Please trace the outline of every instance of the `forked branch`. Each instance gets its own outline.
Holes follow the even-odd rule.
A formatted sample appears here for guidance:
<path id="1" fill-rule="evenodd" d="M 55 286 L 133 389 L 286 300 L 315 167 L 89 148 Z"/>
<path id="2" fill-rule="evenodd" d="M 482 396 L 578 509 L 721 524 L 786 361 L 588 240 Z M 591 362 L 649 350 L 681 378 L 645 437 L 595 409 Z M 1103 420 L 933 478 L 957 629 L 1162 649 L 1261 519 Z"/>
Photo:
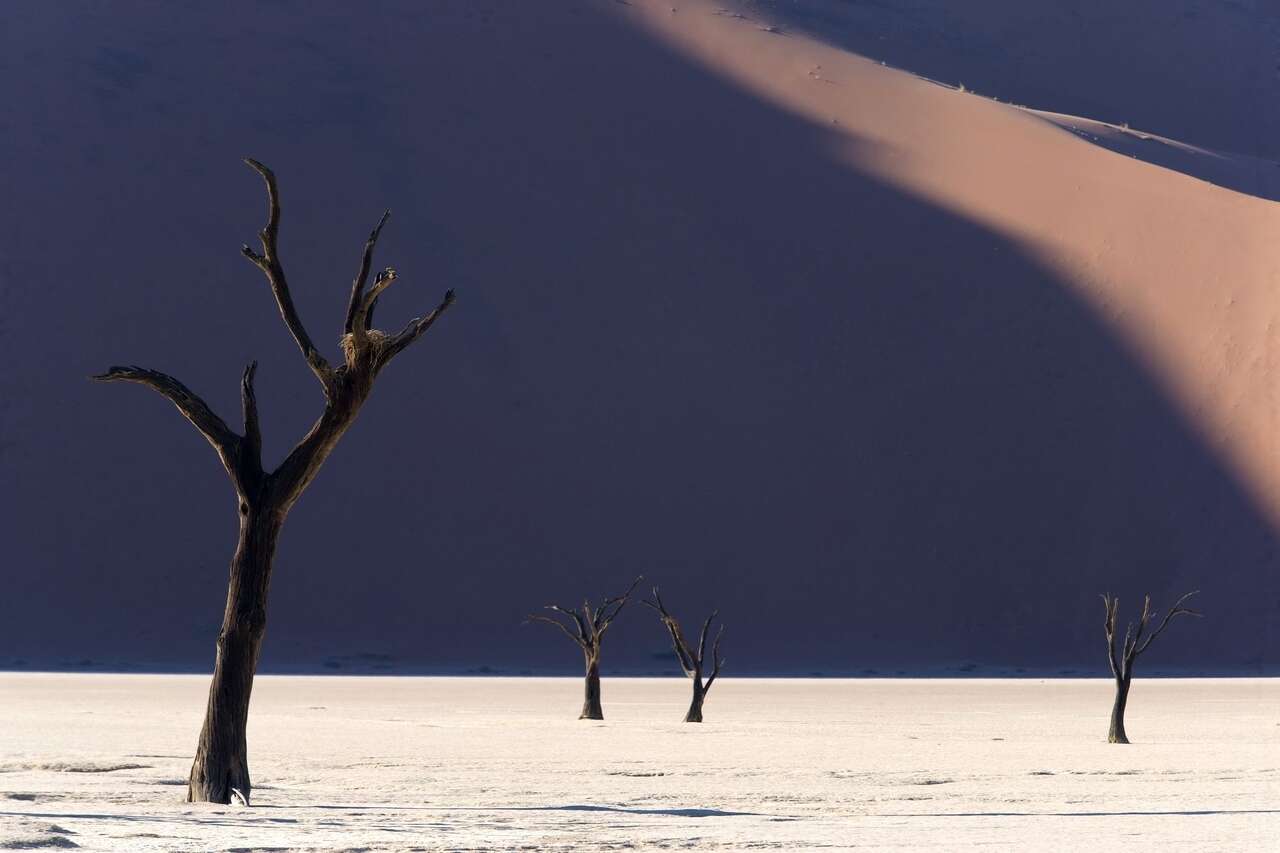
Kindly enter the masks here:
<path id="1" fill-rule="evenodd" d="M 1137 622 L 1128 622 L 1118 654 L 1115 640 L 1119 599 L 1106 593 L 1101 596 L 1104 602 L 1105 614 L 1104 628 L 1107 644 L 1109 665 L 1113 674 L 1119 680 L 1131 678 L 1134 661 L 1149 648 L 1156 638 L 1168 628 L 1174 618 L 1183 615 L 1199 617 L 1202 613 L 1183 606 L 1186 600 L 1197 594 L 1198 590 L 1183 595 L 1163 618 L 1156 630 L 1147 635 L 1148 626 L 1156 614 L 1151 608 L 1150 596 L 1145 596 L 1142 611 Z"/>
<path id="2" fill-rule="evenodd" d="M 646 600 L 641 603 L 657 612 L 662 622 L 667 629 L 672 641 L 672 646 L 685 673 L 691 678 L 699 680 L 705 670 L 706 656 L 706 644 L 711 625 L 718 615 L 718 611 L 713 611 L 703 624 L 696 654 L 686 639 L 679 623 L 667 610 L 660 596 L 658 587 L 652 589 L 653 600 Z M 712 648 L 712 675 L 702 687 L 704 691 L 709 688 L 719 672 L 723 662 L 720 652 L 721 639 L 724 629 L 723 623 Z"/>
<path id="3" fill-rule="evenodd" d="M 581 609 L 565 608 L 552 604 L 543 608 L 560 615 L 556 618 L 538 614 L 530 614 L 525 621 L 554 625 L 587 652 L 598 654 L 602 638 L 609 625 L 614 621 L 641 580 L 641 576 L 621 595 L 605 599 L 598 608 L 593 608 L 589 600 L 583 602 Z"/>
<path id="4" fill-rule="evenodd" d="M 673 648 L 684 672 L 691 679 L 693 695 L 684 722 L 700 724 L 703 720 L 703 704 L 706 696 L 720 673 L 724 660 L 721 654 L 721 645 L 724 628 L 722 624 L 713 644 L 711 652 L 711 672 L 705 681 L 707 642 L 711 626 L 717 615 L 716 610 L 704 621 L 700 635 L 696 654 L 687 641 L 678 622 L 666 608 L 656 586 L 653 590 L 653 600 L 641 602 L 656 611 L 671 637 Z"/>

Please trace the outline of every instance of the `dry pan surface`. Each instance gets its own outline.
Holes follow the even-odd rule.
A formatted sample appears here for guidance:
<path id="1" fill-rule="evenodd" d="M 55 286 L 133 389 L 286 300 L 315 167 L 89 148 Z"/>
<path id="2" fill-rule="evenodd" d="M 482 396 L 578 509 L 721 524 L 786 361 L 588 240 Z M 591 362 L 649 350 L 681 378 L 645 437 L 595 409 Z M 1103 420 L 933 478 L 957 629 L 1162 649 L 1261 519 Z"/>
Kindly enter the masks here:
<path id="1" fill-rule="evenodd" d="M 175 850 L 808 849 L 957 849 L 981 846 L 1052 850 L 1274 850 L 1280 828 L 1280 681 L 1259 679 L 1176 679 L 1135 681 L 1129 712 L 1130 747 L 1104 744 L 1111 687 L 1106 680 L 721 680 L 709 698 L 703 726 L 681 724 L 689 686 L 681 679 L 607 679 L 604 686 L 606 722 L 577 722 L 581 684 L 577 679 L 354 677 L 259 677 L 248 731 L 255 786 L 252 809 L 184 804 L 185 781 L 208 680 L 196 675 L 0 674 L 0 849 Z"/>

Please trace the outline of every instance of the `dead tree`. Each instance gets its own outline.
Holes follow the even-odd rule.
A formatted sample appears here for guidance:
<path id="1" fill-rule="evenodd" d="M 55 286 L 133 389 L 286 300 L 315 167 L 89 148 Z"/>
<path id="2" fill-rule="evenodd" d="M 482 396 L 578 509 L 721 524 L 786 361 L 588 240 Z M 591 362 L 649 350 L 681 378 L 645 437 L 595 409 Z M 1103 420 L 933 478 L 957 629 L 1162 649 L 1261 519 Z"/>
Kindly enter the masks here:
<path id="1" fill-rule="evenodd" d="M 584 600 L 581 610 L 561 608 L 557 605 L 548 605 L 544 608 L 559 614 L 561 618 L 530 614 L 526 621 L 550 624 L 560 629 L 583 650 L 585 661 L 585 685 L 584 704 L 579 719 L 603 720 L 599 670 L 602 639 L 607 629 L 623 608 L 642 577 L 638 577 L 624 594 L 604 600 L 598 609 L 592 609 L 589 600 Z"/>
<path id="2" fill-rule="evenodd" d="M 1108 594 L 1102 595 L 1106 612 L 1105 630 L 1110 668 L 1115 680 L 1116 692 L 1111 716 L 1108 742 L 1125 744 L 1129 743 L 1125 730 L 1124 718 L 1133 672 L 1133 663 L 1169 625 L 1174 618 L 1180 615 L 1201 616 L 1197 611 L 1182 607 L 1182 603 L 1199 591 L 1194 591 L 1181 597 L 1160 623 L 1154 632 L 1144 635 L 1151 620 L 1156 615 L 1151 609 L 1149 596 L 1145 596 L 1143 609 L 1136 627 L 1132 621 L 1128 623 L 1119 656 L 1115 645 L 1115 631 L 1118 603 L 1118 599 Z"/>
<path id="3" fill-rule="evenodd" d="M 692 680 L 693 690 L 692 700 L 684 721 L 702 723 L 702 709 L 705 698 L 719 674 L 724 661 L 720 653 L 721 640 L 724 630 L 723 622 L 713 644 L 712 657 L 712 671 L 704 683 L 703 676 L 707 641 L 711 624 L 716 618 L 718 611 L 713 611 L 703 624 L 696 654 L 686 640 L 678 621 L 666 610 L 656 586 L 653 590 L 653 601 L 646 600 L 641 603 L 656 611 L 670 635 L 674 650 L 685 674 Z"/>
<path id="4" fill-rule="evenodd" d="M 269 211 L 266 225 L 260 232 L 261 254 L 245 245 L 241 253 L 264 274 L 282 318 L 326 398 L 323 410 L 311 428 L 273 471 L 263 468 L 258 407 L 254 389 L 256 361 L 246 366 L 241 381 L 243 433 L 237 433 L 191 390 L 170 375 L 135 366 L 116 366 L 92 378 L 102 381 L 125 381 L 146 385 L 169 400 L 214 447 L 235 489 L 240 534 L 231 564 L 227 598 L 204 722 L 189 779 L 188 801 L 231 802 L 234 791 L 248 804 L 251 788 L 246 746 L 246 726 L 251 690 L 266 625 L 266 609 L 273 557 L 284 520 L 367 400 L 377 376 L 392 359 L 422 336 L 455 301 L 451 289 L 432 312 L 390 335 L 370 327 L 378 298 L 398 276 L 390 267 L 377 274 L 372 285 L 366 288 L 376 241 L 391 212 L 385 212 L 368 237 L 351 289 L 342 336 L 343 363 L 332 366 L 312 341 L 295 308 L 286 279 L 277 244 L 281 212 L 276 180 L 270 169 L 249 158 L 245 162 L 265 180 Z"/>

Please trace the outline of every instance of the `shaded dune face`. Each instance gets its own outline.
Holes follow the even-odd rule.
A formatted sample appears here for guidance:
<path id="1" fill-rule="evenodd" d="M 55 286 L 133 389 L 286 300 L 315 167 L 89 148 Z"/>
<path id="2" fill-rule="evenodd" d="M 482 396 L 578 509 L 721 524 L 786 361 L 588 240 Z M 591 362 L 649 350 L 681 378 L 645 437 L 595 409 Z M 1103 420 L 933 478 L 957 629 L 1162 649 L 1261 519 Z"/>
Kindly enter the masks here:
<path id="1" fill-rule="evenodd" d="M 1161 606 L 1197 586 L 1210 619 L 1169 632 L 1148 663 L 1227 668 L 1277 661 L 1275 525 L 1134 348 L 1065 277 L 1017 240 L 893 184 L 870 168 L 885 144 L 780 107 L 677 49 L 609 4 L 512 4 L 487 10 L 455 2 L 394 7 L 352 21 L 285 5 L 259 11 L 251 26 L 198 10 L 169 18 L 122 6 L 89 23 L 30 8 L 6 39 L 61 37 L 58 56 L 31 56 L 30 90 L 10 92 L 35 117 L 6 140 L 31 168 L 8 176 L 18 203 L 1 212 L 13 269 L 44 269 L 45 287 L 18 295 L 19 310 L 64 324 L 68 343 L 47 355 L 48 380 L 25 391 L 4 465 L 22 500 L 13 515 L 18 562 L 35 567 L 0 604 L 0 654 L 208 664 L 232 541 L 233 507 L 209 449 L 159 401 L 78 381 L 103 364 L 134 360 L 176 373 L 231 418 L 239 369 L 257 356 L 267 458 L 283 454 L 320 404 L 260 282 L 234 251 L 261 223 L 259 188 L 234 160 L 247 152 L 274 166 L 285 196 L 282 251 L 299 307 L 316 340 L 334 342 L 361 240 L 385 204 L 396 210 L 378 258 L 402 274 L 379 319 L 395 326 L 453 285 L 461 300 L 424 349 L 393 368 L 284 531 L 263 660 L 304 665 L 367 651 L 423 666 L 577 666 L 561 638 L 517 624 L 533 605 L 602 592 L 644 571 L 690 615 L 718 606 L 727 621 L 726 655 L 736 673 L 989 663 L 1040 668 L 1103 664 L 1100 591 L 1117 592 L 1128 609 L 1149 589 Z M 613 629 L 604 667 L 671 667 L 658 625 L 631 611 Z M 5 330 L 5 348 L 32 350 L 36 329 L 21 323 Z M 55 113 L 34 106 L 56 92 L 64 108 Z"/>

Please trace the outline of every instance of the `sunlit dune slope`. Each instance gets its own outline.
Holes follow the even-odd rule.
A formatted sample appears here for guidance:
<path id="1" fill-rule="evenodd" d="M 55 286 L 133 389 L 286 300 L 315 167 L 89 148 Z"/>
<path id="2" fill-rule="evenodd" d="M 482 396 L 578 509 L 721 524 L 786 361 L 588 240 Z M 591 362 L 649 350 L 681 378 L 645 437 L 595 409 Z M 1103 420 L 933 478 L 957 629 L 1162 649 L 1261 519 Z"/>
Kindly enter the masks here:
<path id="1" fill-rule="evenodd" d="M 829 153 L 854 168 L 1005 236 L 1057 273 L 1161 381 L 1208 444 L 1228 455 L 1242 477 L 1280 518 L 1280 445 L 1276 440 L 1275 322 L 1280 314 L 1280 205 L 1203 181 L 1090 143 L 1089 134 L 1106 130 L 1090 119 L 1038 113 L 940 86 L 817 41 L 801 33 L 782 31 L 752 3 L 695 2 L 636 2 L 634 18 L 699 63 L 824 130 Z M 1207 156 L 1230 160 L 1233 155 L 1203 152 Z M 1075 127 L 1085 138 L 1063 131 Z"/>

